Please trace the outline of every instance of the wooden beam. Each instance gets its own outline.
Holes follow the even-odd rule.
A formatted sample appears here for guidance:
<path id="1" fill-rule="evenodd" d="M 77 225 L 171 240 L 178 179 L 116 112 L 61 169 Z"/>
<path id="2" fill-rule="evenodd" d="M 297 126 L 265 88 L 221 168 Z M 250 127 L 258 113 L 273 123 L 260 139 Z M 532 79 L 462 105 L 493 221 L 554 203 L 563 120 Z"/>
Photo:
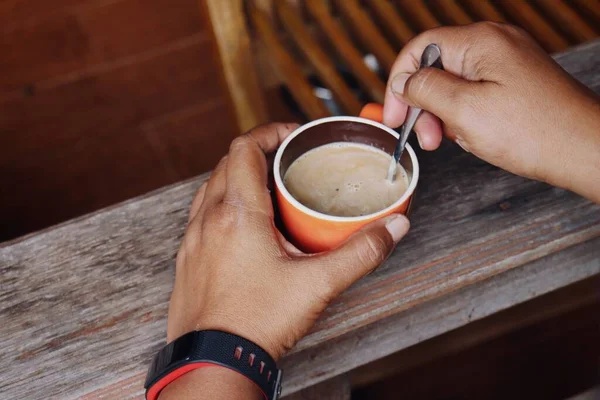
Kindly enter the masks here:
<path id="1" fill-rule="evenodd" d="M 589 306 L 600 305 L 600 274 L 560 289 L 505 310 L 434 338 L 353 370 L 350 374 L 352 387 L 359 387 L 371 384 L 413 369 L 425 364 L 462 351 L 511 333 L 564 315 Z"/>
<path id="2" fill-rule="evenodd" d="M 200 6 L 207 8 L 219 53 L 226 82 L 234 107 L 240 132 L 244 132 L 255 126 L 268 121 L 268 115 L 263 92 L 259 82 L 252 54 L 249 35 L 245 18 L 243 0 L 200 0 Z"/>

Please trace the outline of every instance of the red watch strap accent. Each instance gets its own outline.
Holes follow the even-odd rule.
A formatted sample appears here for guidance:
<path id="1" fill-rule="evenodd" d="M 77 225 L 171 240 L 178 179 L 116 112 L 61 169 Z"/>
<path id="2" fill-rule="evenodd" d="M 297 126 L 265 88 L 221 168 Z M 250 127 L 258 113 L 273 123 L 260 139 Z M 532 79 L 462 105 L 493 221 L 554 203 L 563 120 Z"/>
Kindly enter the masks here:
<path id="1" fill-rule="evenodd" d="M 268 400 L 268 396 L 264 392 L 256 383 L 244 375 L 235 370 L 222 365 L 206 362 L 200 362 L 196 363 L 192 363 L 184 365 L 172 371 L 163 377 L 149 388 L 146 394 L 146 400 L 157 400 L 160 393 L 165 387 L 188 372 L 205 367 L 216 367 L 225 368 L 238 374 L 257 386 L 266 400 Z"/>

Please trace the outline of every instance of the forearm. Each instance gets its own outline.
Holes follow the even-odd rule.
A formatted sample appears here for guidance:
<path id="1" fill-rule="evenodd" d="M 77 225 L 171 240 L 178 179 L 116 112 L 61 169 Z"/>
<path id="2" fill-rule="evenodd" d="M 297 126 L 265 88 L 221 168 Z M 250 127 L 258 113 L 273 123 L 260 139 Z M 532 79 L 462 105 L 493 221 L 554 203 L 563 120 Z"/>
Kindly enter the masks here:
<path id="1" fill-rule="evenodd" d="M 238 373 L 222 367 L 214 366 L 194 370 L 182 376 L 167 386 L 160 394 L 159 400 L 233 400 L 241 399 L 260 400 L 264 398 L 259 388 L 251 381 Z"/>

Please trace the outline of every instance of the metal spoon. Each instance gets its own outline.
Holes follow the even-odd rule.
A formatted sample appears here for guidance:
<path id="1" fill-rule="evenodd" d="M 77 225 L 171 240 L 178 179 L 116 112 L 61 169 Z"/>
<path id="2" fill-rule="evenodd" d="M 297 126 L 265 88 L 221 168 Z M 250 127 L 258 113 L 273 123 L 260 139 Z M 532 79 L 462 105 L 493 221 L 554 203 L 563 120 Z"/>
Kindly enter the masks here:
<path id="1" fill-rule="evenodd" d="M 397 170 L 397 165 L 403 152 L 409 136 L 413 129 L 416 122 L 422 111 L 423 110 L 415 107 L 408 107 L 407 116 L 404 124 L 399 129 L 399 138 L 388 171 L 388 178 L 392 183 L 395 179 Z M 439 47 L 435 44 L 430 44 L 425 49 L 422 55 L 419 69 L 429 67 L 443 69 L 441 58 L 441 52 Z"/>

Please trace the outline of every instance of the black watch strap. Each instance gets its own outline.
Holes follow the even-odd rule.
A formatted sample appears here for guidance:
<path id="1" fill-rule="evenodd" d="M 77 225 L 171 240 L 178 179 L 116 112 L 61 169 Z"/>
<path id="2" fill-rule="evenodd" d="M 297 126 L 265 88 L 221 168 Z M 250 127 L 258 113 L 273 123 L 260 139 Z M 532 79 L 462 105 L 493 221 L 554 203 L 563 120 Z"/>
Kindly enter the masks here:
<path id="1" fill-rule="evenodd" d="M 207 330 L 205 331 L 193 331 L 182 336 L 165 346 L 153 359 L 146 378 L 145 387 L 147 400 L 155 400 L 162 389 L 171 382 L 185 373 L 209 364 L 222 366 L 238 372 L 254 382 L 262 391 L 266 400 L 277 400 L 281 391 L 282 370 L 277 369 L 275 362 L 268 353 L 254 343 L 236 335 L 216 330 Z"/>

